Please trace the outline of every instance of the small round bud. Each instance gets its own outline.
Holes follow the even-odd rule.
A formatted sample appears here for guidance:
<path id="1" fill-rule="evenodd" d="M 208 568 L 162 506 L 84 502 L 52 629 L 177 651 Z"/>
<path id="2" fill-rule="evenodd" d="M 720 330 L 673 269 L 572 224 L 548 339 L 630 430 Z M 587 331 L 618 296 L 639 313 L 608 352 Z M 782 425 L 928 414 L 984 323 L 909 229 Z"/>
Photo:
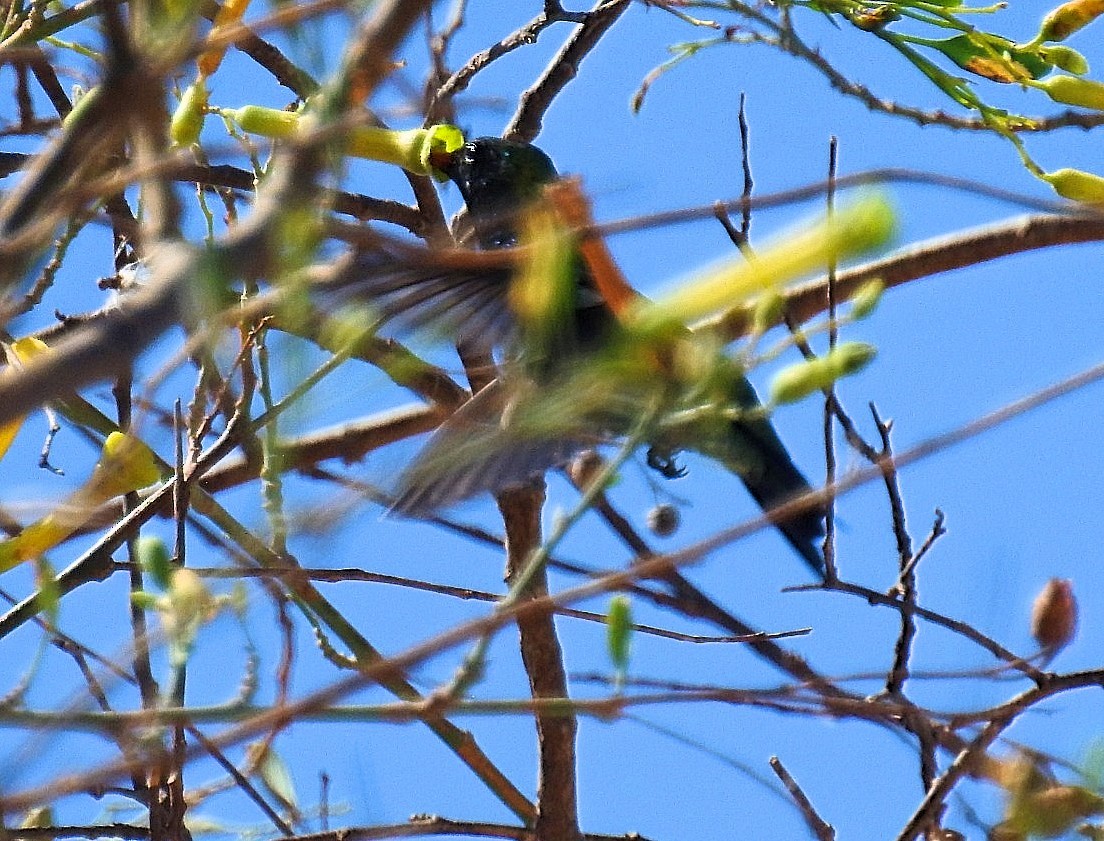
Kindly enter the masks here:
<path id="1" fill-rule="evenodd" d="M 653 507 L 647 514 L 647 526 L 656 535 L 660 537 L 667 537 L 673 534 L 678 528 L 680 524 L 680 516 L 678 510 L 672 504 L 662 503 Z"/>
<path id="2" fill-rule="evenodd" d="M 579 454 L 571 463 L 568 471 L 571 481 L 581 490 L 585 491 L 599 474 L 605 465 L 604 459 L 594 450 L 588 450 Z"/>
<path id="3" fill-rule="evenodd" d="M 1070 579 L 1051 578 L 1035 599 L 1032 610 L 1031 631 L 1036 641 L 1046 650 L 1055 651 L 1064 647 L 1070 642 L 1076 631 L 1078 609 Z"/>
<path id="4" fill-rule="evenodd" d="M 173 569 L 172 560 L 165 544 L 160 538 L 153 536 L 141 536 L 138 541 L 136 554 L 143 570 L 150 575 L 159 588 L 168 589 L 171 585 Z"/>

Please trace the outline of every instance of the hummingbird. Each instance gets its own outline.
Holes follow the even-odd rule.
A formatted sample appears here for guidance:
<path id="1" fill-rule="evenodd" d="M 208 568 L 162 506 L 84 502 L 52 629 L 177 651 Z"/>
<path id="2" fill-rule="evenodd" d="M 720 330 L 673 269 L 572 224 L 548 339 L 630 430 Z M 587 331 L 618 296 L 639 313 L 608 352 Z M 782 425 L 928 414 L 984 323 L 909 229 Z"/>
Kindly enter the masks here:
<path id="1" fill-rule="evenodd" d="M 410 326 L 443 325 L 460 341 L 518 348 L 503 368 L 508 372 L 479 391 L 431 436 L 430 440 L 401 477 L 393 511 L 418 517 L 481 492 L 521 485 L 549 468 L 565 465 L 576 455 L 628 431 L 632 417 L 655 391 L 651 387 L 673 355 L 672 348 L 694 336 L 682 327 L 654 353 L 618 352 L 625 334 L 611 295 L 588 263 L 577 253 L 570 258 L 564 296 L 551 329 L 543 329 L 538 352 L 518 334 L 525 332 L 508 300 L 513 272 L 508 268 L 462 266 L 454 271 L 426 271 L 423 266 L 381 272 L 378 256 L 364 258 L 360 265 L 360 293 L 376 306 L 380 318 L 398 320 Z M 729 410 L 708 422 L 670 426 L 649 441 L 648 464 L 669 479 L 683 475 L 674 458 L 679 450 L 698 451 L 720 462 L 739 478 L 764 512 L 813 490 L 774 430 L 741 366 L 724 356 L 710 371 L 708 392 Z M 458 187 L 465 204 L 470 239 L 483 251 L 499 251 L 519 246 L 519 214 L 561 179 L 550 157 L 535 145 L 490 136 L 470 140 L 453 152 L 436 154 L 432 163 Z M 775 522 L 776 527 L 814 572 L 823 574 L 824 562 L 818 543 L 823 534 L 823 510 L 817 506 Z M 640 377 L 640 358 L 655 360 L 649 377 Z"/>

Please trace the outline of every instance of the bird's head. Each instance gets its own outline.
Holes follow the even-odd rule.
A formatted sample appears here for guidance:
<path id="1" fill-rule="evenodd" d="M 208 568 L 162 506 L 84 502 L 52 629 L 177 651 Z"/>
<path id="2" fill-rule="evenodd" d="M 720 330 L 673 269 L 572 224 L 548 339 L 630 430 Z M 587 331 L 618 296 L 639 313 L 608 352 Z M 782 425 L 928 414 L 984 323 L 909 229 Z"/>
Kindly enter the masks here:
<path id="1" fill-rule="evenodd" d="M 536 146 L 494 137 L 484 137 L 469 141 L 446 158 L 435 163 L 459 188 L 470 213 L 476 218 L 514 212 L 527 202 L 537 197 L 544 186 L 556 180 L 558 176 L 555 167 L 549 157 Z"/>

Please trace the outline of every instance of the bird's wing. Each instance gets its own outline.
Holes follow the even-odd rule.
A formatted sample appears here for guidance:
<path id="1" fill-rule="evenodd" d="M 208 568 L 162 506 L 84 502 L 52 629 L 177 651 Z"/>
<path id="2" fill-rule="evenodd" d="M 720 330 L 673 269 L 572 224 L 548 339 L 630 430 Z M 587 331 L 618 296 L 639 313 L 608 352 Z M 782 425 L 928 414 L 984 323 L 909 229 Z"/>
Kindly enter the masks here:
<path id="1" fill-rule="evenodd" d="M 330 294 L 339 302 L 362 302 L 371 305 L 380 324 L 389 323 L 403 330 L 429 329 L 442 332 L 453 339 L 475 339 L 487 346 L 502 345 L 513 338 L 518 325 L 507 301 L 514 258 L 508 254 L 451 249 L 433 250 L 387 242 L 358 253 L 329 287 Z"/>
<path id="2" fill-rule="evenodd" d="M 422 516 L 485 491 L 495 492 L 524 484 L 549 468 L 565 464 L 577 453 L 600 442 L 598 435 L 569 434 L 553 425 L 528 423 L 522 418 L 529 409 L 518 406 L 532 393 L 497 379 L 483 389 L 449 418 L 433 435 L 401 477 L 392 511 L 409 516 Z"/>

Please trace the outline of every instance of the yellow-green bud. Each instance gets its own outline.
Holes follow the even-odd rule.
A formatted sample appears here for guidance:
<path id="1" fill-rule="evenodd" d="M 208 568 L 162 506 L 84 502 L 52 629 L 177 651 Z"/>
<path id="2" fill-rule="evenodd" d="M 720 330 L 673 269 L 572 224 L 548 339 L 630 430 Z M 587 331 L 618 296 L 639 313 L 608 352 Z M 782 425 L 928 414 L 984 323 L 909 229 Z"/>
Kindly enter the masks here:
<path id="1" fill-rule="evenodd" d="M 251 133 L 274 138 L 285 138 L 293 136 L 298 129 L 300 120 L 299 113 L 258 106 L 248 105 L 226 113 L 244 130 Z"/>
<path id="2" fill-rule="evenodd" d="M 1079 51 L 1064 45 L 1052 45 L 1048 46 L 1040 46 L 1037 53 L 1043 61 L 1047 62 L 1060 69 L 1078 76 L 1088 73 L 1090 68 L 1087 60 Z"/>
<path id="3" fill-rule="evenodd" d="M 895 226 L 894 214 L 887 201 L 875 194 L 841 209 L 830 217 L 793 233 L 781 241 L 758 252 L 754 260 L 736 262 L 731 260 L 681 284 L 672 292 L 656 299 L 654 303 L 638 305 L 632 317 L 636 325 L 646 329 L 656 323 L 673 321 L 686 323 L 747 302 L 764 291 L 780 285 L 808 272 L 820 269 L 827 263 L 844 259 L 879 246 L 892 236 Z"/>
<path id="4" fill-rule="evenodd" d="M 142 610 L 152 610 L 158 608 L 160 604 L 160 597 L 147 591 L 141 590 L 130 592 L 130 601 L 132 605 Z"/>
<path id="5" fill-rule="evenodd" d="M 173 607 L 176 611 L 180 620 L 190 622 L 199 617 L 211 607 L 211 596 L 202 580 L 196 572 L 188 568 L 182 568 L 173 569 L 170 579 L 169 595 Z"/>
<path id="6" fill-rule="evenodd" d="M 188 147 L 198 142 L 203 123 L 208 100 L 208 93 L 204 80 L 200 78 L 185 90 L 171 120 L 170 127 L 170 138 L 175 146 Z"/>
<path id="7" fill-rule="evenodd" d="M 11 345 L 11 349 L 19 363 L 25 363 L 34 357 L 44 352 L 49 349 L 45 342 L 33 336 L 28 336 L 14 340 Z"/>
<path id="8" fill-rule="evenodd" d="M 170 585 L 172 566 L 170 557 L 166 546 L 160 538 L 152 536 L 142 536 L 139 540 L 137 546 L 137 555 L 141 568 L 152 577 L 156 584 L 162 589 L 168 589 Z"/>
<path id="9" fill-rule="evenodd" d="M 1049 173 L 1043 173 L 1040 177 L 1049 183 L 1058 194 L 1065 198 L 1089 204 L 1104 205 L 1104 177 L 1091 173 L 1071 168 L 1063 168 Z"/>
<path id="10" fill-rule="evenodd" d="M 856 319 L 863 319 L 870 315 L 877 307 L 885 290 L 885 284 L 880 278 L 876 278 L 863 284 L 851 299 L 852 309 L 852 317 Z"/>
<path id="11" fill-rule="evenodd" d="M 856 342 L 845 342 L 832 349 L 828 354 L 793 365 L 779 372 L 771 384 L 770 391 L 772 402 L 782 404 L 795 402 L 816 391 L 828 388 L 839 378 L 858 372 L 874 358 L 876 350 L 868 344 Z"/>
<path id="12" fill-rule="evenodd" d="M 1104 84 L 1092 80 L 1066 75 L 1058 75 L 1033 84 L 1045 91 L 1050 98 L 1057 102 L 1098 110 L 1104 110 Z"/>
<path id="13" fill-rule="evenodd" d="M 0 376 L 7 377 L 13 375 L 16 368 L 48 349 L 45 343 L 35 337 L 25 337 L 16 340 L 11 344 L 7 354 L 9 365 L 3 368 L 3 372 Z M 0 459 L 4 456 L 24 422 L 25 415 L 0 425 Z"/>
<path id="14" fill-rule="evenodd" d="M 939 50 L 957 65 L 980 76 L 1001 83 L 1010 83 L 1040 77 L 1050 71 L 1051 65 L 1034 52 L 1027 50 L 1017 50 L 1013 42 L 987 35 L 983 41 L 980 33 L 960 35 L 930 44 L 932 48 Z"/>
<path id="15" fill-rule="evenodd" d="M 771 398 L 773 402 L 781 404 L 796 402 L 816 391 L 829 387 L 835 381 L 835 375 L 823 356 L 786 367 L 774 377 L 770 387 Z"/>
<path id="16" fill-rule="evenodd" d="M 175 568 L 172 573 L 167 594 L 157 601 L 163 627 L 170 641 L 169 650 L 170 662 L 175 666 L 181 666 L 186 661 L 196 634 L 201 624 L 212 617 L 217 609 L 217 603 L 196 572 L 187 568 Z"/>
<path id="17" fill-rule="evenodd" d="M 831 349 L 825 357 L 835 373 L 837 377 L 849 376 L 862 370 L 876 356 L 876 349 L 871 345 L 860 342 L 844 342 Z"/>
<path id="18" fill-rule="evenodd" d="M 37 807 L 28 811 L 18 826 L 21 828 L 44 828 L 49 827 L 55 824 L 54 813 L 51 807 Z"/>
<path id="19" fill-rule="evenodd" d="M 756 332 L 764 332 L 780 321 L 786 305 L 786 297 L 773 287 L 765 290 L 759 297 L 754 306 L 752 323 Z"/>
<path id="20" fill-rule="evenodd" d="M 623 672 L 628 666 L 632 629 L 631 609 L 629 599 L 623 595 L 616 595 L 611 600 L 607 620 L 607 645 L 611 661 L 617 670 Z"/>

